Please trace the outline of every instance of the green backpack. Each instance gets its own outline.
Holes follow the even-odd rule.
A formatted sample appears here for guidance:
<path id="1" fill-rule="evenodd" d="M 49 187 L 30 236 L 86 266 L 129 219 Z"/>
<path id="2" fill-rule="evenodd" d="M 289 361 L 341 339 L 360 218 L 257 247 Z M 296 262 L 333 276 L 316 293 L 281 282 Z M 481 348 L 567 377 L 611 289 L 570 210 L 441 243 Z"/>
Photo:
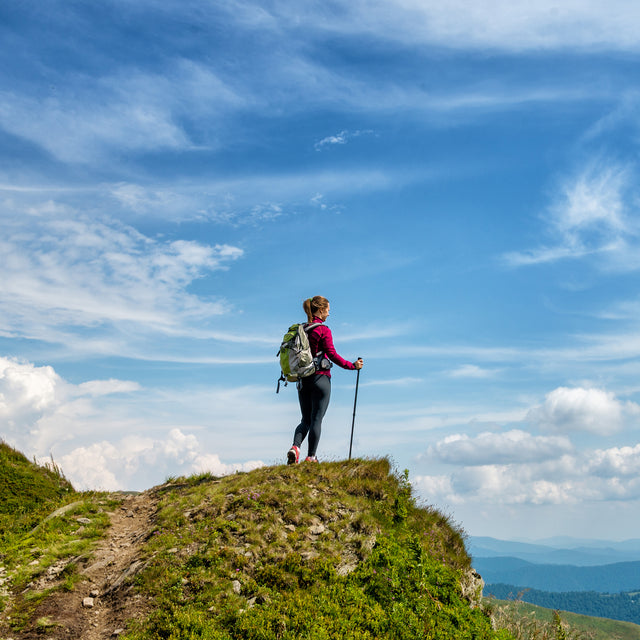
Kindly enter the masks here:
<path id="1" fill-rule="evenodd" d="M 317 368 L 317 364 L 312 354 L 308 338 L 308 332 L 322 323 L 296 323 L 291 326 L 284 337 L 277 355 L 280 361 L 281 375 L 279 379 L 276 393 L 279 392 L 280 384 L 283 380 L 285 386 L 290 382 L 296 382 L 302 378 L 314 374 Z"/>

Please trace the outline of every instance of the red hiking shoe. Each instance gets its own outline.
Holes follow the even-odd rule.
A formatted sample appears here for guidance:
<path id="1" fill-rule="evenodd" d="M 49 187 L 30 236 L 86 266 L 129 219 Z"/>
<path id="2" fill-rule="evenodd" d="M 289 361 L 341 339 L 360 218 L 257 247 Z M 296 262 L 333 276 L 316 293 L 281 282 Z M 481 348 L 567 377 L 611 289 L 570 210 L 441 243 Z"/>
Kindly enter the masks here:
<path id="1" fill-rule="evenodd" d="M 313 462 L 317 463 L 319 462 L 316 456 L 308 456 L 305 458 L 305 462 Z"/>
<path id="2" fill-rule="evenodd" d="M 287 465 L 296 464 L 299 462 L 300 449 L 297 446 L 293 445 L 287 453 Z"/>

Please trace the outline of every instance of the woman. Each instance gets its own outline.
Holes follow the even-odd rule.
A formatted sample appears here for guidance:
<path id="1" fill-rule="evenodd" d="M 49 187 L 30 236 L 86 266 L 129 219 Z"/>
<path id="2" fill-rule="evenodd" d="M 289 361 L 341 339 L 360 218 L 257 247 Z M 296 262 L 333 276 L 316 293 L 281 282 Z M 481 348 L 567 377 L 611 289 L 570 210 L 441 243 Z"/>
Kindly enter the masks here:
<path id="1" fill-rule="evenodd" d="M 287 464 L 299 463 L 300 448 L 304 439 L 308 434 L 308 455 L 304 461 L 317 462 L 316 452 L 321 433 L 322 420 L 328 407 L 331 390 L 330 364 L 326 358 L 344 369 L 357 370 L 364 366 L 361 358 L 352 363 L 341 357 L 334 348 L 331 330 L 324 323 L 329 316 L 330 308 L 329 300 L 321 296 L 315 296 L 304 301 L 303 305 L 309 324 L 319 324 L 307 332 L 312 355 L 324 364 L 313 374 L 301 379 L 298 384 L 298 394 L 302 417 L 295 431 L 293 444 L 287 454 Z"/>

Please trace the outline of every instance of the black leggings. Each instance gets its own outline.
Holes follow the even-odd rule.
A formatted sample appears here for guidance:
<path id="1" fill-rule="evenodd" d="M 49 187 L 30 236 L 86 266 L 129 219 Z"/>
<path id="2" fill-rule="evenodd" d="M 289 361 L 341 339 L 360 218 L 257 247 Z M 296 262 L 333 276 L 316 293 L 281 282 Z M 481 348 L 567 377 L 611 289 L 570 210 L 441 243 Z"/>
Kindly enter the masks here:
<path id="1" fill-rule="evenodd" d="M 331 393 L 331 380 L 329 376 L 324 374 L 314 374 L 301 380 L 298 390 L 298 394 L 302 417 L 301 421 L 295 431 L 293 444 L 299 448 L 308 433 L 308 456 L 315 456 L 321 433 L 322 421 L 328 407 Z"/>

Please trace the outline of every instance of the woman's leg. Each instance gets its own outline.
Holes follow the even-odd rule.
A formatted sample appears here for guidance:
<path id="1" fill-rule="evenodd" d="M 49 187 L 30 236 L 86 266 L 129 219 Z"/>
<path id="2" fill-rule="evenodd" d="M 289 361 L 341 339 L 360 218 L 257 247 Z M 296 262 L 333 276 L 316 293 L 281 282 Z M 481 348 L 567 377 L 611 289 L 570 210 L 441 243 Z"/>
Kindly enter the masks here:
<path id="1" fill-rule="evenodd" d="M 309 383 L 312 378 L 303 378 L 298 385 L 298 396 L 301 412 L 301 421 L 296 428 L 294 435 L 293 445 L 299 448 L 310 429 L 313 404 L 312 395 L 313 387 Z"/>
<path id="2" fill-rule="evenodd" d="M 321 434 L 322 421 L 328 407 L 331 393 L 331 380 L 329 376 L 322 374 L 315 374 L 313 377 L 311 399 L 311 406 L 308 431 L 309 436 L 308 443 L 308 456 L 315 457 Z"/>

